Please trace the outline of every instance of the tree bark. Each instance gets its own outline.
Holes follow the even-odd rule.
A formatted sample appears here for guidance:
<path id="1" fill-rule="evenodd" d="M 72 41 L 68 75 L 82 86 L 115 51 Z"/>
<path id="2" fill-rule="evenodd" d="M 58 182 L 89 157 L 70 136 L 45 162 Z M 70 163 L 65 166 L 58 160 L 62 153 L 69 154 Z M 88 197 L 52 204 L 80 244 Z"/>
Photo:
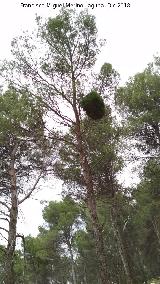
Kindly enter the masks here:
<path id="1" fill-rule="evenodd" d="M 117 223 L 117 219 L 116 217 L 117 211 L 116 213 L 115 203 L 111 209 L 111 217 L 114 233 L 115 236 L 117 241 L 118 247 L 119 252 L 123 266 L 126 277 L 126 283 L 129 284 L 133 284 L 132 277 L 131 279 L 130 271 L 128 263 L 126 254 L 125 249 L 123 242 L 123 241 L 119 227 Z"/>
<path id="2" fill-rule="evenodd" d="M 153 218 L 152 222 L 155 233 L 156 234 L 159 246 L 160 246 L 160 235 L 158 223 L 156 219 L 157 218 Z"/>
<path id="3" fill-rule="evenodd" d="M 97 209 L 96 202 L 94 194 L 93 183 L 89 165 L 87 161 L 86 157 L 84 157 L 83 168 L 83 173 L 86 185 L 87 191 L 87 204 L 90 214 L 92 222 L 93 230 L 95 239 L 96 253 L 98 257 L 99 264 L 100 276 L 102 284 L 108 284 L 110 283 L 107 268 L 107 263 L 105 254 L 104 243 L 103 237 L 102 228 L 99 221 L 97 213 Z M 82 152 L 81 155 L 83 155 Z"/>
<path id="4" fill-rule="evenodd" d="M 87 274 L 85 264 L 84 267 L 84 284 L 87 284 Z M 81 283 L 83 284 L 83 282 Z"/>
<path id="5" fill-rule="evenodd" d="M 77 284 L 76 277 L 75 268 L 73 254 L 71 245 L 69 241 L 67 241 L 67 243 L 69 251 L 71 258 L 71 266 L 72 274 L 73 284 Z"/>
<path id="6" fill-rule="evenodd" d="M 78 149 L 79 147 L 80 162 L 87 191 L 87 206 L 89 210 L 92 222 L 93 230 L 95 239 L 96 253 L 98 258 L 99 264 L 100 276 L 102 284 L 108 284 L 110 283 L 108 277 L 107 267 L 107 263 L 105 255 L 104 243 L 103 238 L 102 228 L 99 221 L 97 213 L 97 209 L 95 196 L 94 191 L 93 182 L 91 170 L 85 153 L 83 147 L 80 128 L 77 124 L 78 128 L 77 135 Z"/>
<path id="7" fill-rule="evenodd" d="M 14 265 L 13 261 L 16 243 L 16 230 L 18 214 L 18 203 L 17 192 L 16 179 L 15 160 L 15 156 L 17 148 L 17 145 L 15 145 L 11 153 L 10 169 L 9 171 L 11 187 L 11 192 L 10 190 L 11 198 L 10 218 L 9 223 L 8 242 L 6 251 L 5 268 L 5 284 L 13 284 L 15 283 L 14 276 Z"/>

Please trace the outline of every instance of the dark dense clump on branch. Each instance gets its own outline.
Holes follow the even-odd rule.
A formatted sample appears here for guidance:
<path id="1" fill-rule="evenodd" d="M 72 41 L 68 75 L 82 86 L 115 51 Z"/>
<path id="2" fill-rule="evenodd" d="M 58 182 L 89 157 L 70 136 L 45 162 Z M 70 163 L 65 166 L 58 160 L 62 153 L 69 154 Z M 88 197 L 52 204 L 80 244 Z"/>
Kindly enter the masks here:
<path id="1" fill-rule="evenodd" d="M 81 106 L 86 113 L 89 117 L 95 120 L 100 119 L 105 115 L 105 105 L 103 100 L 99 94 L 95 91 L 91 91 L 89 94 L 84 97 L 81 101 Z"/>

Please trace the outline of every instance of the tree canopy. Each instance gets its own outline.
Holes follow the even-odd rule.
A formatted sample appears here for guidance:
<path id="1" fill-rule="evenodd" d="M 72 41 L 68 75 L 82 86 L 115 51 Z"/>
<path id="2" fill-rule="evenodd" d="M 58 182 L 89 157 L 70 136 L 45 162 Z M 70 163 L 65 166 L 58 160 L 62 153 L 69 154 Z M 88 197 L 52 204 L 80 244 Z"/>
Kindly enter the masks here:
<path id="1" fill-rule="evenodd" d="M 36 17 L 37 27 L 36 35 L 25 35 L 12 40 L 12 60 L 2 62 L 1 75 L 6 79 L 7 90 L 0 93 L 0 205 L 1 221 L 0 232 L 6 243 L 0 246 L 0 276 L 5 284 L 32 283 L 112 284 L 134 284 L 151 283 L 152 279 L 158 282 L 160 258 L 159 250 L 160 240 L 159 185 L 160 161 L 159 157 L 160 135 L 160 59 L 156 56 L 143 72 L 135 74 L 124 86 L 119 87 L 119 73 L 106 61 L 97 73 L 92 71 L 100 48 L 106 41 L 97 42 L 96 18 L 85 10 L 78 13 L 70 9 L 62 9 L 58 15 L 45 21 L 40 17 Z M 38 237 L 20 235 L 17 229 L 19 206 L 35 191 L 41 178 L 45 178 L 49 175 L 63 180 L 62 197 L 61 201 L 52 200 L 43 209 L 44 224 L 40 224 Z M 140 173 L 140 181 L 137 185 L 128 187 L 121 183 L 119 176 L 123 173 L 124 165 L 128 165 L 128 156 L 132 158 L 132 163 L 139 159 L 142 167 L 137 169 Z M 22 240 L 22 250 L 16 250 L 16 240 L 19 236 Z M 126 152 L 130 146 L 129 156 Z"/>

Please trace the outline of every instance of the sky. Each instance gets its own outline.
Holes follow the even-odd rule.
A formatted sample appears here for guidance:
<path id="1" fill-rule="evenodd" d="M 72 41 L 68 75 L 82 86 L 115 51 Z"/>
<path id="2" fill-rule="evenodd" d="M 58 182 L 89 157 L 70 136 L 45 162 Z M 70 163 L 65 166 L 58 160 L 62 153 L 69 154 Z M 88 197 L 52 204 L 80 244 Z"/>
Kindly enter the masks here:
<path id="1" fill-rule="evenodd" d="M 112 64 L 115 69 L 120 73 L 121 79 L 121 84 L 125 83 L 129 77 L 134 75 L 135 73 L 143 71 L 147 64 L 153 60 L 153 55 L 159 54 L 160 48 L 160 38 L 159 34 L 160 20 L 159 14 L 160 8 L 160 0 L 131 0 L 124 2 L 119 2 L 116 0 L 110 0 L 110 2 L 103 0 L 99 2 L 91 0 L 89 1 L 85 0 L 70 1 L 34 0 L 24 0 L 19 1 L 15 0 L 5 0 L 0 2 L 0 36 L 1 40 L 0 55 L 0 60 L 10 57 L 10 43 L 13 38 L 22 34 L 23 29 L 32 32 L 35 25 L 35 14 L 39 15 L 43 17 L 52 17 L 61 10 L 55 4 L 69 3 L 74 5 L 79 4 L 83 4 L 83 8 L 88 8 L 89 12 L 95 15 L 99 36 L 101 38 L 106 38 L 107 42 L 98 58 L 96 66 L 97 70 L 101 67 L 104 62 L 108 62 Z M 54 179 L 50 184 L 44 184 L 43 189 L 39 192 L 35 194 L 20 207 L 20 219 L 18 223 L 18 232 L 20 233 L 36 235 L 38 231 L 38 227 L 43 222 L 41 209 L 43 205 L 40 205 L 39 200 L 60 200 L 61 182 Z M 134 178 L 127 175 L 126 185 Z M 73 6 L 79 11 L 83 9 Z M 117 3 L 121 3 L 119 8 Z M 32 7 L 28 7 L 32 4 Z"/>

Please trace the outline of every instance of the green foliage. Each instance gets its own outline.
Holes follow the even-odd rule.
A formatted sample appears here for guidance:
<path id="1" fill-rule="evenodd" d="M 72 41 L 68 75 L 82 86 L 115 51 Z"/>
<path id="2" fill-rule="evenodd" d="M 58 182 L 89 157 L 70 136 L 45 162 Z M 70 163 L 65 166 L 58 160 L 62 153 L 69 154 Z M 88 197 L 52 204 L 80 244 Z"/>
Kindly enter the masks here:
<path id="1" fill-rule="evenodd" d="M 69 270 L 70 264 L 68 258 L 60 254 L 55 245 L 51 235 L 50 236 L 50 243 L 47 233 L 40 235 L 35 238 L 29 236 L 25 238 L 25 258 L 23 261 L 25 265 L 24 268 L 25 279 L 26 283 L 38 283 L 42 284 L 44 283 L 48 284 L 52 281 L 55 281 L 55 283 L 62 283 L 66 284 L 69 277 Z M 19 283 L 21 282 L 16 282 Z"/>
<path id="2" fill-rule="evenodd" d="M 1 245 L 0 246 L 0 278 L 1 280 L 4 279 L 4 266 L 5 252 L 5 247 Z"/>
<path id="3" fill-rule="evenodd" d="M 7 135 L 14 135 L 16 138 L 21 136 L 26 137 L 26 136 L 39 138 L 43 133 L 44 127 L 42 110 L 40 109 L 37 102 L 32 99 L 30 95 L 27 91 L 23 91 L 18 93 L 14 88 L 8 90 L 3 94 L 1 94 L 0 99 L 0 142 L 3 143 L 3 138 L 5 142 L 5 140 Z"/>
<path id="4" fill-rule="evenodd" d="M 45 221 L 45 228 L 41 227 L 39 236 L 43 240 L 45 247 L 46 245 L 49 249 L 53 248 L 54 249 L 52 258 L 57 255 L 56 260 L 58 267 L 54 264 L 55 270 L 56 268 L 59 274 L 60 268 L 62 269 L 62 265 L 64 262 L 64 270 L 67 266 L 68 273 L 65 270 L 64 272 L 68 280 L 70 276 L 68 275 L 70 268 L 70 275 L 72 275 L 71 265 L 74 266 L 73 253 L 74 250 L 73 245 L 74 240 L 76 231 L 82 223 L 80 219 L 80 211 L 79 207 L 70 197 L 66 197 L 63 201 L 57 202 L 50 202 L 48 206 L 44 209 L 43 213 L 43 217 Z"/>
<path id="5" fill-rule="evenodd" d="M 15 275 L 15 284 L 20 284 L 24 283 L 24 262 L 23 253 L 19 250 L 20 251 L 16 250 L 14 256 L 14 267 L 13 267 Z M 3 280 L 5 277 L 5 269 L 4 271 L 5 263 L 5 252 L 6 250 L 4 246 L 0 246 L 0 279 L 1 283 L 4 283 Z"/>
<path id="6" fill-rule="evenodd" d="M 88 232 L 89 231 L 80 230 L 78 231 L 77 231 L 74 243 L 74 245 L 78 253 L 78 256 L 76 261 L 77 265 L 77 275 L 79 280 L 79 284 L 82 279 L 86 279 L 87 283 L 91 283 L 96 284 L 98 281 L 98 268 L 96 256 L 94 240 L 93 239 L 93 235 Z"/>
<path id="7" fill-rule="evenodd" d="M 100 73 L 105 76 L 109 76 L 111 73 L 113 69 L 112 70 L 112 65 L 109 63 L 104 63 L 101 68 Z"/>
<path id="8" fill-rule="evenodd" d="M 136 117 L 140 119 L 141 122 L 146 122 L 151 123 L 156 121 L 160 119 L 159 110 L 159 102 L 160 94 L 159 90 L 160 86 L 160 78 L 158 74 L 154 74 L 150 69 L 145 69 L 145 71 L 141 73 L 136 74 L 133 78 L 132 77 L 124 88 L 120 88 L 118 92 L 118 102 L 123 105 L 127 107 L 129 112 Z"/>
<path id="9" fill-rule="evenodd" d="M 130 225 L 128 228 L 128 235 L 134 245 L 137 249 L 137 252 L 140 252 L 140 260 L 143 274 L 142 275 L 146 280 L 159 276 L 160 255 L 157 253 L 157 249 L 159 246 L 159 238 L 160 226 L 159 219 L 160 221 L 159 206 L 159 195 L 157 191 L 158 187 L 159 173 L 159 167 L 157 161 L 150 159 L 147 163 L 144 169 L 143 176 L 140 183 L 137 187 L 133 192 L 133 196 L 135 203 L 133 207 L 133 212 Z M 131 249 L 134 250 L 134 248 Z"/>
<path id="10" fill-rule="evenodd" d="M 32 98 L 26 90 L 16 91 L 16 89 L 12 87 L 4 93 L 0 95 L 0 151 L 2 159 L 1 161 L 0 168 L 1 169 L 0 174 L 1 185 L 3 189 L 2 193 L 10 190 L 10 180 L 8 174 L 8 166 L 10 161 L 10 157 L 12 149 L 17 145 L 17 150 L 15 154 L 16 160 L 17 188 L 18 194 L 21 187 L 21 193 L 22 193 L 26 179 L 28 181 L 37 167 L 41 168 L 44 162 L 44 158 L 46 154 L 49 150 L 48 143 L 44 137 L 44 132 L 43 109 L 41 109 L 39 104 L 36 99 Z"/>
<path id="11" fill-rule="evenodd" d="M 14 257 L 14 263 L 15 279 L 15 283 L 18 284 L 18 283 L 20 284 L 24 282 L 24 274 L 25 270 L 24 272 L 25 269 L 24 256 L 22 252 L 20 251 L 16 251 Z"/>
<path id="12" fill-rule="evenodd" d="M 50 269 L 50 259 L 48 255 L 47 247 L 44 246 L 44 243 L 42 239 L 38 237 L 34 238 L 30 236 L 28 236 L 25 240 L 25 253 L 24 257 L 25 257 L 24 261 L 25 265 L 24 270 L 25 268 L 25 279 L 26 283 L 35 283 L 37 282 L 41 284 L 45 282 L 46 284 L 49 283 Z"/>
<path id="13" fill-rule="evenodd" d="M 158 279 L 152 279 L 152 280 L 147 282 L 147 284 L 159 284 L 160 282 L 160 278 L 156 278 Z"/>
<path id="14" fill-rule="evenodd" d="M 81 100 L 81 106 L 86 113 L 89 117 L 95 120 L 100 119 L 105 115 L 105 106 L 104 102 L 102 98 L 97 92 L 93 90 Z"/>
<path id="15" fill-rule="evenodd" d="M 145 182 L 147 185 L 148 190 L 149 190 L 152 195 L 153 198 L 155 198 L 155 201 L 160 195 L 160 190 L 159 186 L 160 182 L 160 163 L 159 159 L 150 159 L 146 164 L 144 168 L 144 174 Z"/>
<path id="16" fill-rule="evenodd" d="M 139 145 L 142 150 L 147 152 L 149 151 L 158 149 L 160 142 L 160 131 L 159 127 L 160 119 L 160 78 L 159 71 L 154 70 L 150 63 L 143 73 L 138 73 L 132 78 L 130 78 L 125 87 L 119 88 L 116 97 L 117 102 L 120 108 L 127 119 L 127 123 L 131 131 L 140 142 Z M 151 64 L 155 67 L 155 62 Z"/>
<path id="17" fill-rule="evenodd" d="M 80 72 L 77 70 L 82 67 L 81 71 L 89 68 L 95 63 L 96 55 L 98 51 L 96 40 L 97 28 L 96 30 L 95 17 L 90 15 L 85 11 L 80 12 L 78 16 L 74 10 L 62 9 L 59 14 L 55 18 L 51 18 L 47 21 L 46 25 L 41 28 L 41 36 L 48 44 L 51 52 L 50 56 L 53 58 L 52 63 L 45 64 L 45 73 L 50 75 L 53 70 L 63 75 L 70 73 L 72 68 L 71 63 L 76 66 L 76 72 Z M 39 18 L 37 22 L 40 22 Z M 78 43 L 76 46 L 76 42 Z"/>
<path id="18" fill-rule="evenodd" d="M 54 230 L 61 231 L 67 236 L 70 238 L 72 233 L 73 228 L 72 227 L 77 224 L 78 226 L 79 220 L 78 222 L 78 217 L 80 214 L 80 212 L 78 206 L 77 207 L 75 203 L 70 197 L 66 197 L 63 201 L 57 202 L 50 202 L 48 206 L 44 209 L 43 216 L 44 220 L 48 223 L 49 227 Z"/>
<path id="19" fill-rule="evenodd" d="M 74 10 L 62 9 L 59 15 L 47 21 L 45 25 L 39 25 L 39 34 L 48 46 L 45 58 L 37 59 L 34 66 L 31 50 L 26 39 L 23 45 L 27 48 L 28 58 L 22 48 L 17 48 L 17 41 L 13 42 L 13 52 L 17 61 L 12 62 L 12 68 L 25 76 L 31 78 L 31 89 L 36 91 L 39 97 L 38 99 L 25 90 L 18 93 L 13 87 L 0 96 L 0 154 L 3 158 L 1 165 L 1 187 L 4 191 L 9 189 L 6 175 L 10 158 L 9 154 L 12 147 L 18 140 L 19 146 L 16 156 L 16 171 L 18 175 L 17 184 L 22 191 L 24 184 L 24 178 L 29 176 L 30 170 L 40 169 L 43 164 L 44 155 L 48 150 L 49 142 L 42 147 L 44 128 L 42 104 L 65 124 L 66 120 L 71 126 L 70 131 L 59 140 L 59 160 L 52 171 L 68 185 L 72 184 L 77 186 L 80 192 L 79 198 L 83 197 L 82 193 L 85 185 L 79 159 L 74 123 L 61 112 L 58 103 L 63 101 L 69 105 L 73 111 L 79 107 L 79 101 L 82 96 L 84 85 L 83 76 L 87 70 L 94 65 L 98 51 L 98 46 L 96 40 L 97 31 L 95 21 L 95 17 L 84 11 L 77 16 Z M 160 171 L 159 160 L 152 159 L 146 164 L 141 182 L 135 190 L 127 195 L 119 190 L 123 188 L 118 185 L 116 174 L 122 167 L 122 162 L 118 156 L 119 129 L 113 123 L 110 109 L 105 105 L 101 95 L 109 87 L 111 91 L 118 74 L 109 63 L 104 63 L 101 69 L 95 89 L 82 99 L 80 105 L 89 117 L 80 121 L 82 141 L 91 170 L 97 204 L 98 217 L 103 228 L 104 243 L 110 275 L 110 282 L 119 284 L 127 282 L 120 249 L 114 229 L 119 230 L 121 238 L 121 246 L 124 246 L 124 252 L 131 274 L 133 282 L 137 284 L 147 283 L 147 279 L 158 278 L 160 261 L 159 250 L 160 223 L 159 208 L 159 195 Z M 43 215 L 45 222 L 44 226 L 39 228 L 39 234 L 37 238 L 27 237 L 23 262 L 21 254 L 15 254 L 15 269 L 18 283 L 22 282 L 24 270 L 26 274 L 26 283 L 66 283 L 72 281 L 71 264 L 76 266 L 77 283 L 99 283 L 98 274 L 98 269 L 93 232 L 88 211 L 84 211 L 83 218 L 84 223 L 80 222 L 81 212 L 78 204 L 74 202 L 72 198 L 66 197 L 62 202 L 51 202 L 44 210 Z M 143 72 L 137 74 L 129 80 L 125 87 L 119 88 L 116 99 L 119 107 L 122 111 L 133 134 L 144 144 L 159 152 L 160 138 L 160 77 L 158 71 L 154 71 L 153 66 L 149 65 Z M 110 212 L 115 205 L 116 217 L 114 221 Z M 0 254 L 0 263 L 4 259 Z M 75 82 L 75 90 L 71 89 Z M 160 64 L 157 59 L 157 69 Z M 42 67 L 38 71 L 38 66 Z"/>
<path id="20" fill-rule="evenodd" d="M 130 246 L 128 246 L 128 253 L 134 277 L 137 282 L 135 283 L 148 283 L 147 281 L 153 277 L 157 278 L 159 275 L 160 256 L 157 252 L 160 242 L 159 241 L 160 228 L 159 217 L 159 173 L 160 175 L 159 158 L 160 132 L 159 124 L 160 122 L 160 90 L 159 62 L 156 61 L 151 64 L 141 73 L 136 74 L 134 77 L 129 79 L 125 87 L 119 88 L 116 97 L 117 103 L 129 130 L 127 134 L 132 138 L 138 140 L 137 144 L 137 148 L 143 151 L 147 154 L 152 153 L 152 157 L 147 157 L 149 158 L 143 161 L 144 167 L 143 174 L 141 174 L 141 181 L 137 187 L 132 193 L 133 203 L 132 213 L 130 217 L 125 235 Z"/>
<path id="21" fill-rule="evenodd" d="M 116 90 L 119 80 L 120 75 L 119 74 L 114 68 L 113 70 L 112 64 L 108 63 L 104 63 L 101 68 L 100 71 L 98 78 L 98 85 L 100 82 L 100 86 L 99 91 L 101 93 L 105 93 L 105 92 L 107 88 L 110 92 L 110 94 L 115 94 L 115 90 Z"/>
<path id="22" fill-rule="evenodd" d="M 105 117 L 100 120 L 96 121 L 95 120 L 86 118 L 81 123 L 81 128 L 83 132 L 83 138 L 85 142 L 88 155 L 92 172 L 96 196 L 102 198 L 105 196 L 111 197 L 113 194 L 114 196 L 113 183 L 115 188 L 117 188 L 116 174 L 122 169 L 123 163 L 121 158 L 117 156 L 118 149 L 119 135 L 119 129 L 116 125 L 112 126 L 112 119 L 109 107 L 108 106 Z M 54 171 L 56 176 L 64 181 L 64 193 L 65 195 L 65 190 L 69 191 L 72 195 L 79 199 L 80 197 L 85 195 L 84 185 L 85 186 L 79 161 L 79 157 L 76 149 L 73 145 L 73 143 L 67 143 L 63 142 L 65 143 L 61 143 L 61 147 L 59 150 L 59 156 L 60 158 L 55 165 Z M 64 141 L 74 141 L 74 137 L 71 129 L 71 132 L 64 136 Z"/>

